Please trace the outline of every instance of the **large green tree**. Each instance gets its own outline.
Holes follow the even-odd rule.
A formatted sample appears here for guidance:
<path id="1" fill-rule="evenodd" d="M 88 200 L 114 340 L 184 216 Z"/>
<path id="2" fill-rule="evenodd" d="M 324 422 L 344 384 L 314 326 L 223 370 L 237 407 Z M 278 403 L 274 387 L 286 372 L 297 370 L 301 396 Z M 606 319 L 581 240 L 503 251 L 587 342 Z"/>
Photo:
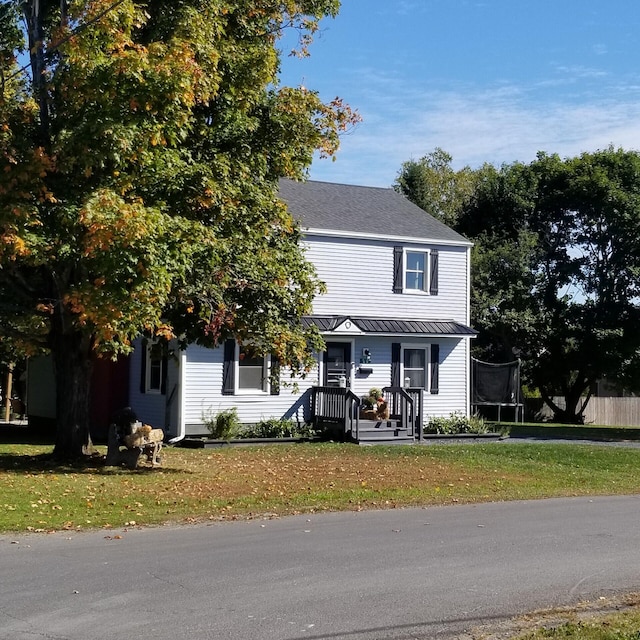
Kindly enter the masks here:
<path id="1" fill-rule="evenodd" d="M 70 458 L 90 450 L 88 407 L 91 363 L 96 354 L 114 355 L 131 349 L 131 340 L 142 332 L 161 337 L 215 344 L 229 334 L 250 341 L 299 370 L 309 364 L 309 348 L 318 345 L 318 337 L 304 330 L 299 320 L 321 285 L 299 247 L 299 229 L 276 194 L 279 177 L 303 178 L 315 151 L 331 156 L 338 148 L 339 132 L 354 123 L 356 115 L 339 100 L 324 104 L 315 92 L 278 86 L 279 59 L 278 40 L 284 28 L 298 29 L 302 54 L 323 16 L 336 16 L 339 0 L 11 0 L 0 1 L 0 328 L 28 344 L 44 346 L 52 352 L 57 379 L 57 436 L 54 454 Z"/>
<path id="2" fill-rule="evenodd" d="M 394 188 L 434 217 L 451 226 L 455 226 L 460 212 L 474 192 L 476 173 L 467 166 L 457 171 L 452 168 L 452 156 L 442 149 L 438 147 L 418 160 L 412 160 L 404 162 L 394 184 Z"/>
<path id="3" fill-rule="evenodd" d="M 541 153 L 531 164 L 515 163 L 498 168 L 488 165 L 460 174 L 450 169 L 451 157 L 439 148 L 418 162 L 410 161 L 402 166 L 395 187 L 428 212 L 439 217 L 475 242 L 472 254 L 472 321 L 479 334 L 474 346 L 475 355 L 493 362 L 505 362 L 519 355 L 522 359 L 524 381 L 539 390 L 559 422 L 581 423 L 594 382 L 607 377 L 631 389 L 640 390 L 640 258 L 640 153 L 611 148 L 566 159 Z M 553 400 L 556 396 L 565 398 L 561 406 Z"/>
<path id="4" fill-rule="evenodd" d="M 598 379 L 608 377 L 638 389 L 638 357 L 640 353 L 640 223 L 640 154 L 612 148 L 567 159 L 541 154 L 529 166 L 518 163 L 491 170 L 485 168 L 471 205 L 461 214 L 458 229 L 478 241 L 474 251 L 473 304 L 474 325 L 480 330 L 479 349 L 498 360 L 511 357 L 514 351 L 522 353 L 525 379 L 540 391 L 559 422 L 582 423 L 591 388 Z M 564 407 L 554 402 L 554 396 L 564 397 Z"/>

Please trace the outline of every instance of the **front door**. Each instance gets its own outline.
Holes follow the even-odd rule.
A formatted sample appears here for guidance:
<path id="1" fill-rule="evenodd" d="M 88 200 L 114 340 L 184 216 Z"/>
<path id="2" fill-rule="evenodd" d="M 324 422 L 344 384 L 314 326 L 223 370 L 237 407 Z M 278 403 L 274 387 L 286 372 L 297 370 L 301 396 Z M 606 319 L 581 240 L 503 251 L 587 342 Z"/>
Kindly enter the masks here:
<path id="1" fill-rule="evenodd" d="M 327 349 L 324 354 L 324 386 L 332 386 L 337 387 L 341 386 L 341 378 L 344 378 L 346 386 L 350 387 L 351 351 L 351 344 L 343 342 L 326 342 Z"/>

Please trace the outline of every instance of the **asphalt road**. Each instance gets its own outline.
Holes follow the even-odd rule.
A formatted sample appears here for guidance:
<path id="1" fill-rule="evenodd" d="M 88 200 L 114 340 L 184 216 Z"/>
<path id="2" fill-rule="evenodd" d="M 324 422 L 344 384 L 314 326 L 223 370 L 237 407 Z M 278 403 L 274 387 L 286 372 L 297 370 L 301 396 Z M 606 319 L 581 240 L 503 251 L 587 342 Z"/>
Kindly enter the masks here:
<path id="1" fill-rule="evenodd" d="M 446 638 L 477 626 L 537 608 L 563 605 L 640 589 L 640 496 L 586 499 L 582 498 L 352 513 L 340 513 L 182 527 L 0 537 L 0 638 L 4 640 L 208 639 L 277 640 Z"/>

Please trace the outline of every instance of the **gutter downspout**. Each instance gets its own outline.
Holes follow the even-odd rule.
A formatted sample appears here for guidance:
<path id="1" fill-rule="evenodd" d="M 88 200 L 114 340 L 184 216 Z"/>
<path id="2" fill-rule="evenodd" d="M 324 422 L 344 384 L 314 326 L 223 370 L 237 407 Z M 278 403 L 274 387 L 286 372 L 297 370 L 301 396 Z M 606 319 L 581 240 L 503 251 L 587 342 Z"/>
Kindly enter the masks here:
<path id="1" fill-rule="evenodd" d="M 186 427 L 184 419 L 185 411 L 185 395 L 184 391 L 185 387 L 186 368 L 187 358 L 186 349 L 181 352 L 179 363 L 180 367 L 179 376 L 179 392 L 178 417 L 178 433 L 175 437 L 168 441 L 168 444 L 174 444 L 184 439 L 186 434 Z"/>

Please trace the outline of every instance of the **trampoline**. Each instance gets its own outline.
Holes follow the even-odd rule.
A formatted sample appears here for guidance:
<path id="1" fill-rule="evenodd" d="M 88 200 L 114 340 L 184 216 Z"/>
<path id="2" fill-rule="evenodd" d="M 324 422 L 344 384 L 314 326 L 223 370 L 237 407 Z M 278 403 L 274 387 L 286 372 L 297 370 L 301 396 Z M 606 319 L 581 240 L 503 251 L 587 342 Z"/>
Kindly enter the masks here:
<path id="1" fill-rule="evenodd" d="M 506 363 L 488 363 L 472 358 L 472 413 L 477 413 L 488 419 L 494 419 L 491 414 L 497 417 L 497 422 L 501 422 L 503 417 L 503 411 L 512 416 L 514 422 L 524 422 L 524 405 L 521 400 L 520 379 L 520 360 Z"/>

